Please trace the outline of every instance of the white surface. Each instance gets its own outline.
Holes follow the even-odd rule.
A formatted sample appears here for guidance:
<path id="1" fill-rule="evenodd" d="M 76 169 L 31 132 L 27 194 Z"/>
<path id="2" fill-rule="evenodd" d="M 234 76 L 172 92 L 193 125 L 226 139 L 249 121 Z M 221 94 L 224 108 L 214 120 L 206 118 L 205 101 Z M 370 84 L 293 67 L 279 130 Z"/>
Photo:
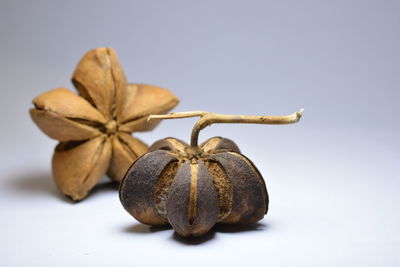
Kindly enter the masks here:
<path id="1" fill-rule="evenodd" d="M 397 135 L 379 132 L 366 134 L 358 132 L 347 134 L 322 132 L 306 133 L 304 127 L 286 127 L 280 133 L 280 138 L 294 139 L 292 144 L 281 144 L 277 142 L 264 142 L 264 147 L 270 147 L 269 152 L 263 152 L 264 148 L 250 143 L 251 153 L 247 153 L 256 163 L 265 176 L 271 199 L 269 213 L 257 226 L 247 228 L 219 227 L 203 238 L 186 240 L 177 237 L 171 229 L 154 229 L 137 222 L 125 212 L 119 202 L 117 191 L 110 186 L 100 186 L 84 201 L 74 204 L 58 194 L 51 180 L 48 164 L 49 153 L 38 154 L 35 160 L 19 165 L 16 160 L 1 169 L 2 174 L 0 203 L 2 212 L 2 265 L 34 266 L 109 265 L 140 266 L 152 265 L 179 266 L 217 266 L 334 266 L 397 266 L 400 262 L 399 224 L 400 220 L 397 207 L 400 199 L 398 192 L 399 184 L 398 173 L 399 151 L 392 146 L 398 146 Z M 368 145 L 365 139 L 380 140 Z M 332 140 L 340 141 L 342 145 L 331 145 Z M 372 149 L 377 152 L 373 154 L 367 153 Z M 361 141 L 359 135 L 365 135 Z"/>

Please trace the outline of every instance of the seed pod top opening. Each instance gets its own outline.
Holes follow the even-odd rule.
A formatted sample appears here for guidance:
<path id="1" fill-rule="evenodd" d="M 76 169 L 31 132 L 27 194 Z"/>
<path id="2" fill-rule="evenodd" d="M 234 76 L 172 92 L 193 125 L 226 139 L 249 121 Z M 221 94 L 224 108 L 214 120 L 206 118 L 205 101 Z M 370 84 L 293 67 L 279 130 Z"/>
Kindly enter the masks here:
<path id="1" fill-rule="evenodd" d="M 200 131 L 207 126 L 214 123 L 247 123 L 270 124 L 286 124 L 298 122 L 303 113 L 303 109 L 288 116 L 252 116 L 216 114 L 202 111 L 180 112 L 163 115 L 150 115 L 149 120 L 182 118 L 200 116 L 192 131 L 190 146 L 177 138 L 165 138 L 154 143 L 147 153 L 134 162 L 125 175 L 120 187 L 120 200 L 125 209 L 135 218 L 143 223 L 151 225 L 160 225 L 171 224 L 175 231 L 182 236 L 197 236 L 205 234 L 217 223 L 242 224 L 256 223 L 267 213 L 269 200 L 264 180 L 257 168 L 247 157 L 240 153 L 238 146 L 232 140 L 221 137 L 213 137 L 198 146 L 198 136 Z"/>

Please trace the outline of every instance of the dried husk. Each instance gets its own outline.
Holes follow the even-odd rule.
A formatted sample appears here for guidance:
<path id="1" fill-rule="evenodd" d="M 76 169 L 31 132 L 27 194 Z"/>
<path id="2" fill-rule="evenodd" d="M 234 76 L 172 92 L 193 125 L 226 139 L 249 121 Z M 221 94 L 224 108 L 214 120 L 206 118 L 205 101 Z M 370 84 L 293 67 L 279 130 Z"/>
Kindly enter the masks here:
<path id="1" fill-rule="evenodd" d="M 52 162 L 53 172 L 53 176 L 57 186 L 62 193 L 69 196 L 74 200 L 80 200 L 85 197 L 92 188 L 100 181 L 108 167 L 111 156 L 111 143 L 103 136 L 101 136 L 82 143 L 78 142 L 61 143 L 56 147 Z"/>
<path id="2" fill-rule="evenodd" d="M 188 154 L 189 146 L 179 139 L 168 138 L 157 141 L 149 148 L 149 152 L 136 161 L 128 171 L 121 184 L 120 191 L 121 203 L 130 214 L 143 223 L 151 225 L 164 225 L 169 223 L 180 236 L 197 236 L 205 234 L 217 223 L 244 224 L 253 223 L 263 218 L 268 209 L 268 196 L 264 181 L 260 173 L 251 161 L 240 153 L 236 144 L 231 140 L 220 137 L 214 137 L 202 144 L 200 154 L 193 158 Z M 174 171 L 166 171 L 172 163 L 176 164 Z"/>
<path id="3" fill-rule="evenodd" d="M 179 102 L 178 98 L 169 90 L 150 85 L 136 84 L 128 84 L 125 75 L 115 52 L 112 48 L 97 48 L 86 53 L 77 66 L 73 75 L 72 81 L 80 95 L 77 95 L 65 88 L 57 88 L 44 93 L 34 98 L 33 103 L 35 107 L 29 110 L 32 119 L 44 133 L 60 142 L 55 151 L 53 158 L 53 175 L 59 190 L 74 200 L 81 200 L 85 197 L 106 172 L 115 181 L 119 182 L 133 161 L 146 152 L 148 146 L 138 139 L 131 136 L 132 132 L 152 130 L 159 122 L 155 121 L 147 123 L 147 119 L 150 114 L 167 112 Z"/>

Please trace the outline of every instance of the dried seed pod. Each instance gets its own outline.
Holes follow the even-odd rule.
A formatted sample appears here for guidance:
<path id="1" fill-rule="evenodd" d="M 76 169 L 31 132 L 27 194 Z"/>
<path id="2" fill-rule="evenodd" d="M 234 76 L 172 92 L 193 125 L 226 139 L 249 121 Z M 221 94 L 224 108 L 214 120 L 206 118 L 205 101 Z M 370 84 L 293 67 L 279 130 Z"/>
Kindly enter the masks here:
<path id="1" fill-rule="evenodd" d="M 288 116 L 236 116 L 216 114 L 199 111 L 195 112 L 182 112 L 163 115 L 152 115 L 148 119 L 164 119 L 202 116 L 193 128 L 190 146 L 181 140 L 174 138 L 167 138 L 157 141 L 150 147 L 148 152 L 134 162 L 125 175 L 120 186 L 120 200 L 125 209 L 135 218 L 142 223 L 150 225 L 162 225 L 171 224 L 175 231 L 182 236 L 199 236 L 205 234 L 217 223 L 240 224 L 247 224 L 254 223 L 262 219 L 267 212 L 269 200 L 264 179 L 256 167 L 248 158 L 241 154 L 237 145 L 229 139 L 215 136 L 198 146 L 198 135 L 201 129 L 213 123 L 249 123 L 272 124 L 285 124 L 298 122 L 304 110 L 300 111 Z"/>
<path id="2" fill-rule="evenodd" d="M 137 84 L 128 84 L 125 75 L 114 50 L 109 47 L 94 49 L 85 54 L 77 66 L 72 78 L 79 95 L 65 88 L 57 88 L 44 93 L 38 96 L 33 100 L 34 108 L 30 109 L 32 119 L 44 133 L 60 142 L 56 147 L 52 161 L 53 176 L 56 184 L 61 192 L 76 201 L 84 199 L 92 189 L 103 177 L 105 173 L 113 180 L 119 182 L 132 162 L 147 151 L 147 145 L 130 134 L 134 132 L 150 131 L 157 126 L 158 121 L 147 122 L 147 116 L 153 113 L 164 113 L 173 108 L 180 100 L 168 90 L 151 85 Z"/>

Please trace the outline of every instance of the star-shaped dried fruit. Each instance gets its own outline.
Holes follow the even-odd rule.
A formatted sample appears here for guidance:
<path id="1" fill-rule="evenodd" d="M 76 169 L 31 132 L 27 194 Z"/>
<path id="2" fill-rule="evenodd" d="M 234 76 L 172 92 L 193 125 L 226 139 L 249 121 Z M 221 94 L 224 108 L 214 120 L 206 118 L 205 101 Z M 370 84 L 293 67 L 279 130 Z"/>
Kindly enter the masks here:
<path id="1" fill-rule="evenodd" d="M 52 161 L 53 177 L 60 191 L 74 200 L 80 200 L 86 197 L 89 192 L 101 179 L 106 172 L 114 181 L 120 181 L 128 168 L 135 159 L 147 151 L 147 145 L 138 139 L 131 136 L 131 132 L 139 132 L 152 130 L 158 123 L 154 121 L 148 122 L 147 119 L 150 114 L 165 113 L 174 107 L 179 101 L 169 90 L 149 85 L 137 84 L 128 84 L 126 78 L 117 58 L 116 52 L 111 48 L 99 48 L 90 51 L 81 59 L 72 77 L 72 81 L 79 93 L 79 96 L 64 88 L 53 89 L 40 95 L 33 99 L 34 108 L 30 109 L 30 114 L 33 120 L 44 133 L 50 137 L 60 141 L 55 150 Z"/>

